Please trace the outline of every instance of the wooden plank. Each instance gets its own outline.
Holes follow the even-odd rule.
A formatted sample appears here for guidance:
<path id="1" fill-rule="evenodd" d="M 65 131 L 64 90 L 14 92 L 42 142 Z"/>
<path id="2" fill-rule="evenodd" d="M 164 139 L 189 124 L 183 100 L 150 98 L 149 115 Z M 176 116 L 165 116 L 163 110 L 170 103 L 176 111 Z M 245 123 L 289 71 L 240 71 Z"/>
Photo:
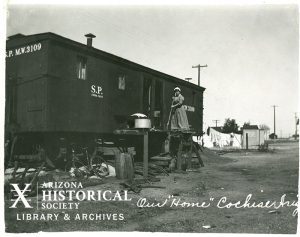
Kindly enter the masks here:
<path id="1" fill-rule="evenodd" d="M 190 142 L 189 146 L 190 146 L 188 154 L 187 168 L 190 169 L 191 169 L 192 165 L 192 157 L 193 143 L 192 137 L 190 137 Z"/>
<path id="2" fill-rule="evenodd" d="M 170 157 L 156 156 L 152 157 L 151 156 L 150 160 L 157 161 L 171 161 L 172 158 Z"/>
<path id="3" fill-rule="evenodd" d="M 44 161 L 40 166 L 35 173 L 35 174 L 30 183 L 30 184 L 35 186 L 36 184 L 37 186 L 36 182 L 35 182 L 39 174 L 42 170 L 45 165 L 46 162 Z"/>
<path id="4" fill-rule="evenodd" d="M 195 152 L 198 159 L 199 163 L 203 168 L 204 166 L 204 164 L 202 160 L 199 152 L 196 146 L 193 144 L 193 146 L 194 152 Z"/>
<path id="5" fill-rule="evenodd" d="M 14 169 L 12 175 L 12 179 L 14 183 L 16 179 L 16 176 L 17 170 L 19 166 L 18 165 L 18 161 L 15 161 L 14 164 Z"/>
<path id="6" fill-rule="evenodd" d="M 157 166 L 168 167 L 169 165 L 169 161 L 151 161 L 151 163 L 157 165 Z"/>
<path id="7" fill-rule="evenodd" d="M 182 156 L 181 158 L 182 153 L 182 149 L 183 143 L 182 145 L 182 140 L 180 140 L 180 142 L 177 155 L 177 170 L 182 170 Z"/>
<path id="8" fill-rule="evenodd" d="M 155 188 L 162 189 L 166 189 L 166 187 L 164 186 L 150 185 L 140 185 L 141 188 Z"/>
<path id="9" fill-rule="evenodd" d="M 146 131 L 143 136 L 143 176 L 144 178 L 148 178 L 148 132 Z"/>

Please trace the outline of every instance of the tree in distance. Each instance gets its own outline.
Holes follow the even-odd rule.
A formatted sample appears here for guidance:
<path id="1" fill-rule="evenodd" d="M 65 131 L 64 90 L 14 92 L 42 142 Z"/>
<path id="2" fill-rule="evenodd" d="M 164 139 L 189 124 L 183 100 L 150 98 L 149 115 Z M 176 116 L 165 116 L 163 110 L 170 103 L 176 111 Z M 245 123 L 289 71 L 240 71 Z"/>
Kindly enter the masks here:
<path id="1" fill-rule="evenodd" d="M 237 124 L 235 119 L 232 119 L 229 118 L 225 119 L 225 121 L 223 127 L 223 133 L 238 133 L 239 126 Z"/>
<path id="2" fill-rule="evenodd" d="M 259 127 L 259 128 L 267 131 L 271 129 L 270 128 L 268 125 L 264 124 L 260 124 Z"/>

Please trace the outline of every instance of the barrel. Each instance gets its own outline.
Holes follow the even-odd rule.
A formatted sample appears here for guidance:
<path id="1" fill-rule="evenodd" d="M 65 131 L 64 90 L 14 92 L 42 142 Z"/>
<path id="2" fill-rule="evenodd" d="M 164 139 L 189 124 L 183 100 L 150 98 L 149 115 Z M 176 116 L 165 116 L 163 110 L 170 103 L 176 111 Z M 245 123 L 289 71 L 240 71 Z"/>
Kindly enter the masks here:
<path id="1" fill-rule="evenodd" d="M 116 175 L 117 179 L 125 179 L 132 180 L 134 177 L 134 172 L 133 161 L 132 156 L 128 153 L 117 153 L 115 159 L 115 165 Z"/>

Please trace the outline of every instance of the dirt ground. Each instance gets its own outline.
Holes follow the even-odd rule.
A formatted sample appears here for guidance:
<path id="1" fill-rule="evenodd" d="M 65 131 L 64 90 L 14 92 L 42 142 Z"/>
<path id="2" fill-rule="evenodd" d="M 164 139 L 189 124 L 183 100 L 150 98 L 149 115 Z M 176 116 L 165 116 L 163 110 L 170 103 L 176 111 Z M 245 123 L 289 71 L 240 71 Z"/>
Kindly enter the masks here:
<path id="1" fill-rule="evenodd" d="M 280 202 L 281 198 L 285 193 L 285 201 L 296 201 L 298 192 L 298 170 L 299 155 L 297 142 L 276 143 L 270 146 L 271 151 L 267 152 L 249 151 L 226 153 L 220 156 L 212 151 L 205 149 L 203 156 L 205 166 L 194 171 L 179 173 L 172 173 L 168 176 L 161 176 L 161 181 L 153 184 L 166 187 L 165 189 L 151 188 L 144 188 L 139 195 L 131 193 L 132 202 L 81 202 L 79 210 L 59 210 L 55 213 L 68 213 L 72 216 L 78 213 L 120 213 L 124 214 L 124 220 L 110 221 L 106 220 L 98 221 L 66 221 L 62 219 L 55 221 L 16 221 L 16 213 L 41 213 L 41 210 L 19 208 L 15 209 L 9 209 L 6 203 L 6 232 L 66 231 L 139 231 L 162 232 L 187 232 L 210 233 L 274 233 L 291 234 L 297 231 L 297 216 L 292 215 L 295 207 L 265 208 L 220 208 L 223 204 L 218 207 L 217 203 L 223 197 L 228 198 L 226 203 L 239 201 L 244 204 L 247 195 L 252 194 L 250 202 Z M 156 203 L 165 200 L 170 195 L 177 199 L 190 203 L 203 202 L 210 203 L 210 207 L 171 207 L 167 204 L 163 207 L 137 207 L 137 200 L 142 197 L 151 202 Z M 110 178 L 100 185 L 89 187 L 87 189 L 116 190 L 120 189 L 119 181 L 114 178 Z M 52 209 L 47 213 L 54 213 Z"/>

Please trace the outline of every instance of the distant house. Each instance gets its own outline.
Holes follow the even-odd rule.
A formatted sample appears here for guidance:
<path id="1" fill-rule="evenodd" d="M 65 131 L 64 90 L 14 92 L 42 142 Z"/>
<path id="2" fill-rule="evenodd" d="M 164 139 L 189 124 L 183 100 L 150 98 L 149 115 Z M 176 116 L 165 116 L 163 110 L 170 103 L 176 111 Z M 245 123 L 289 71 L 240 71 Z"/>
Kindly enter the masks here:
<path id="1" fill-rule="evenodd" d="M 257 149 L 259 146 L 260 145 L 264 144 L 265 138 L 264 134 L 265 134 L 264 130 L 263 129 L 259 129 L 257 125 L 244 125 L 242 129 L 243 130 L 242 143 L 242 147 L 248 149 L 246 148 L 253 149 Z"/>

